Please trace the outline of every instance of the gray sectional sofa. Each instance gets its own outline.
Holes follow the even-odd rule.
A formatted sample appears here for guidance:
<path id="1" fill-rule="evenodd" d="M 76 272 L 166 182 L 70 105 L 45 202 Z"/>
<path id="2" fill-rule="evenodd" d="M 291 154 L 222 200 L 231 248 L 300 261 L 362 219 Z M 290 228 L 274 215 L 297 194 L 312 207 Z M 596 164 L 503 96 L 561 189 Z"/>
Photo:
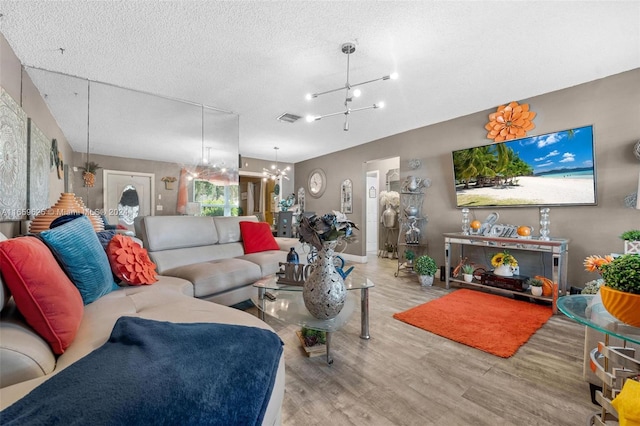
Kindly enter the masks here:
<path id="1" fill-rule="evenodd" d="M 230 306 L 249 299 L 257 292 L 251 285 L 261 278 L 278 272 L 279 262 L 286 262 L 286 256 L 292 246 L 301 251 L 301 244 L 297 239 L 277 237 L 275 239 L 281 250 L 271 250 L 248 254 L 244 253 L 239 222 L 244 221 L 259 222 L 256 216 L 223 217 L 170 216 L 149 216 L 138 219 L 136 236 L 141 238 L 151 258 L 157 266 L 157 272 L 162 275 L 182 278 L 192 283 L 194 297 Z"/>
<path id="2" fill-rule="evenodd" d="M 263 276 L 277 272 L 279 261 L 285 261 L 289 248 L 300 243 L 294 239 L 277 239 L 281 249 L 245 255 L 239 229 L 239 221 L 258 221 L 255 217 L 223 218 L 175 216 L 171 217 L 146 217 L 138 222 L 138 235 L 143 241 L 160 274 L 157 282 L 151 285 L 121 287 L 84 306 L 84 311 L 78 331 L 69 347 L 60 355 L 55 355 L 48 343 L 28 325 L 18 310 L 6 286 L 0 282 L 0 409 L 4 409 L 22 398 L 41 384 L 105 344 L 117 320 L 125 316 L 177 323 L 215 323 L 240 325 L 270 330 L 269 326 L 252 315 L 223 305 L 232 305 L 250 298 L 254 291 L 252 284 Z M 284 357 L 280 357 L 275 381 L 262 424 L 279 424 L 281 407 L 284 393 Z M 186 347 L 175 350 L 189 351 Z M 39 259 L 28 259 L 35 262 Z"/>

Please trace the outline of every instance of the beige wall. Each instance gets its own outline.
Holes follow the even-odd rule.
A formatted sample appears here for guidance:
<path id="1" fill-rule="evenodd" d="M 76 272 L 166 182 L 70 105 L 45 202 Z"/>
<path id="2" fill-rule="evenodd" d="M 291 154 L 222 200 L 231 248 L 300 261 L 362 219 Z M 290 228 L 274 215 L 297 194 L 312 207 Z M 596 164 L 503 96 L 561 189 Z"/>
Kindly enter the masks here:
<path id="1" fill-rule="evenodd" d="M 633 143 L 640 138 L 640 68 L 620 74 L 525 100 L 536 113 L 535 128 L 530 134 L 540 134 L 593 124 L 595 137 L 598 206 L 551 207 L 551 237 L 570 238 L 569 261 L 569 284 L 581 287 L 586 281 L 597 278 L 596 274 L 584 272 L 582 262 L 587 255 L 621 252 L 623 244 L 618 237 L 624 230 L 640 228 L 640 211 L 624 207 L 624 197 L 638 190 L 638 176 L 640 165 L 632 154 Z M 354 219 L 361 227 L 359 242 L 351 245 L 346 251 L 355 255 L 364 255 L 365 216 L 364 207 L 365 162 L 400 155 L 401 179 L 410 174 L 430 178 L 434 184 L 426 192 L 423 210 L 428 216 L 427 236 L 430 254 L 440 264 L 444 264 L 444 246 L 442 233 L 460 231 L 461 213 L 455 206 L 451 154 L 452 150 L 487 144 L 485 125 L 491 109 L 393 136 L 318 158 L 296 164 L 296 187 L 305 186 L 310 171 L 317 167 L 323 168 L 327 175 L 328 187 L 321 199 L 307 198 L 307 209 L 322 212 L 340 208 L 339 190 L 342 179 L 351 178 L 354 184 Z M 500 223 L 539 225 L 538 208 L 523 208 L 480 209 L 471 211 L 479 219 L 484 219 L 490 211 L 497 210 L 500 215 Z M 407 161 L 411 158 L 422 159 L 422 167 L 410 173 Z"/>
<path id="2" fill-rule="evenodd" d="M 27 74 L 22 71 L 21 63 L 1 33 L 0 34 L 0 84 L 15 101 L 19 103 L 26 114 L 48 138 L 57 140 L 58 148 L 62 154 L 64 163 L 71 163 L 73 156 L 73 152 L 65 137 L 47 107 L 37 89 Z M 54 169 L 50 172 L 49 187 L 49 200 L 52 205 L 64 190 L 64 181 L 58 178 Z M 20 231 L 20 222 L 0 222 L 0 232 L 8 236 L 16 236 Z"/>

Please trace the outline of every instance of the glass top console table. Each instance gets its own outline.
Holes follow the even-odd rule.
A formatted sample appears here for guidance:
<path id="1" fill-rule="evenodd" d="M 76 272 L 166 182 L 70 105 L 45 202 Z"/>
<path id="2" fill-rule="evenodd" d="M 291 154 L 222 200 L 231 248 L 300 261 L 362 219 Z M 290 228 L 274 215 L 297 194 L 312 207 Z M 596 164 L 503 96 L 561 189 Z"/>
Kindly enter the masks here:
<path id="1" fill-rule="evenodd" d="M 323 320 L 313 317 L 305 307 L 302 295 L 303 287 L 289 284 L 278 284 L 276 275 L 272 275 L 258 281 L 252 285 L 258 289 L 256 297 L 251 299 L 254 305 L 258 307 L 260 319 L 264 320 L 265 313 L 284 322 L 296 324 L 308 328 L 326 332 L 326 346 L 327 364 L 333 363 L 330 353 L 330 346 L 331 334 L 344 326 L 351 316 L 357 303 L 357 297 L 353 291 L 360 290 L 361 315 L 361 328 L 360 339 L 370 339 L 369 330 L 368 291 L 375 285 L 371 280 L 348 277 L 344 280 L 348 292 L 344 307 L 336 318 L 328 320 Z M 270 300 L 264 295 L 268 292 L 275 296 L 275 300 Z"/>
<path id="2" fill-rule="evenodd" d="M 640 345 L 640 328 L 631 326 L 618 320 L 606 311 L 598 297 L 594 295 L 571 295 L 558 298 L 557 304 L 558 309 L 567 316 L 578 322 L 603 333 L 606 341 L 598 343 L 590 352 L 590 362 L 591 368 L 598 378 L 602 380 L 602 391 L 596 392 L 596 399 L 601 406 L 601 411 L 590 417 L 590 425 L 604 426 L 618 420 L 618 414 L 611 402 L 621 390 L 626 380 L 638 380 L 640 376 L 640 360 L 634 348 L 626 346 L 628 342 Z M 609 346 L 610 335 L 623 340 L 625 346 L 621 347 Z"/>
<path id="3" fill-rule="evenodd" d="M 531 277 L 537 275 L 546 276 L 558 285 L 558 296 L 567 294 L 567 262 L 569 239 L 553 238 L 549 240 L 543 240 L 535 237 L 527 238 L 500 237 L 458 233 L 444 233 L 445 251 L 445 271 L 450 271 L 453 266 L 452 259 L 455 254 L 455 259 L 468 257 L 470 261 L 486 265 L 495 253 L 506 250 L 518 260 L 521 275 Z M 483 284 L 475 278 L 471 283 L 452 277 L 450 273 L 445 273 L 445 282 L 447 290 L 453 284 L 459 286 L 465 286 L 481 288 L 501 293 L 506 293 L 526 296 L 530 298 L 544 300 L 552 303 L 553 312 L 556 313 L 555 298 L 551 296 L 535 296 L 527 292 L 516 291 Z M 487 270 L 491 268 L 489 263 Z"/>

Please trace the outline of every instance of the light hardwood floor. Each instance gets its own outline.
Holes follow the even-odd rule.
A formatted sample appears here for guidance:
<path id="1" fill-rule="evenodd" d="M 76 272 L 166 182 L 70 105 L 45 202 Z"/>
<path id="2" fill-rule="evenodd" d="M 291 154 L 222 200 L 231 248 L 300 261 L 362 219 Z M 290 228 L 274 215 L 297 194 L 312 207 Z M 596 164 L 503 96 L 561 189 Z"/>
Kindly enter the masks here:
<path id="1" fill-rule="evenodd" d="M 395 278 L 396 261 L 369 256 L 368 264 L 356 264 L 353 273 L 370 278 L 377 286 L 370 291 L 370 341 L 360 339 L 360 313 L 358 308 L 347 325 L 332 337 L 333 366 L 326 365 L 324 357 L 306 358 L 295 333 L 298 327 L 267 317 L 266 321 L 274 328 L 285 344 L 286 386 L 282 415 L 283 425 L 572 425 L 585 425 L 589 416 L 597 407 L 591 404 L 588 384 L 582 380 L 582 362 L 584 328 L 561 314 L 555 315 L 511 358 L 504 359 L 458 343 L 395 320 L 392 315 L 454 291 L 445 289 L 444 284 L 436 279 L 434 287 L 421 288 L 415 276 L 406 275 Z"/>

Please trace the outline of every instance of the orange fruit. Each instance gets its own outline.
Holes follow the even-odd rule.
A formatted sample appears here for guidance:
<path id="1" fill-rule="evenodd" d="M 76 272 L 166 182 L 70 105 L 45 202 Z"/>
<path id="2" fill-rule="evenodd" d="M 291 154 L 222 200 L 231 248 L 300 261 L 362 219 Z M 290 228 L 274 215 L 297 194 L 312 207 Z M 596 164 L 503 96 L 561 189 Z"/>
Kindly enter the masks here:
<path id="1" fill-rule="evenodd" d="M 523 236 L 530 236 L 531 234 L 531 228 L 528 226 L 519 226 L 517 230 L 518 235 Z"/>
<path id="2" fill-rule="evenodd" d="M 482 224 L 481 223 L 479 220 L 474 220 L 470 223 L 470 227 L 475 230 L 476 230 L 480 229 Z"/>

